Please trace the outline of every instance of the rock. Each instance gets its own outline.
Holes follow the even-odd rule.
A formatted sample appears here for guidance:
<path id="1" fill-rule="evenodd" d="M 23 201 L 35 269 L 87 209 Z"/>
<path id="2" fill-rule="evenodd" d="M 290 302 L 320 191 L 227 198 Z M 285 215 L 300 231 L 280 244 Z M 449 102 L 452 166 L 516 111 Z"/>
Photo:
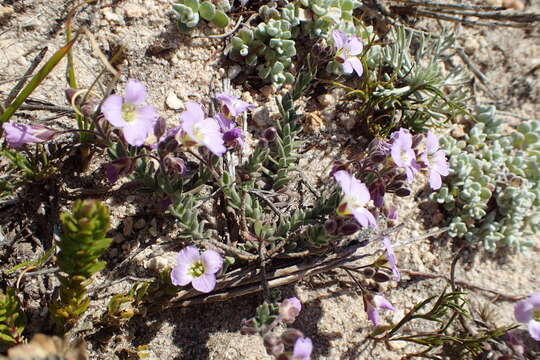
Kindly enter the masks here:
<path id="1" fill-rule="evenodd" d="M 166 104 L 170 109 L 174 110 L 178 110 L 182 108 L 184 104 L 183 103 L 177 96 L 174 92 L 172 92 L 168 94 L 166 98 Z"/>
<path id="2" fill-rule="evenodd" d="M 10 17 L 14 12 L 13 8 L 4 5 L 0 5 L 0 19 L 2 19 Z"/>
<path id="3" fill-rule="evenodd" d="M 463 46 L 466 54 L 471 55 L 479 51 L 480 47 L 480 43 L 479 42 L 476 38 L 472 37 L 467 37 L 464 42 Z"/>
<path id="4" fill-rule="evenodd" d="M 260 93 L 264 96 L 268 98 L 275 93 L 276 90 L 274 86 L 270 85 L 266 85 L 268 86 L 265 86 L 260 89 Z"/>
<path id="5" fill-rule="evenodd" d="M 503 0 L 486 0 L 486 4 L 491 6 L 498 7 L 502 7 L 503 5 Z"/>
<path id="6" fill-rule="evenodd" d="M 270 122 L 270 113 L 268 108 L 264 106 L 263 106 L 256 108 L 253 112 L 252 118 L 256 125 L 260 127 L 265 127 L 269 126 Z"/>
<path id="7" fill-rule="evenodd" d="M 502 4 L 506 9 L 510 9 L 519 11 L 523 11 L 525 7 L 525 6 L 522 0 L 503 0 Z"/>
<path id="8" fill-rule="evenodd" d="M 144 9 L 140 6 L 128 2 L 124 8 L 124 13 L 126 17 L 136 18 L 137 17 L 142 17 L 144 14 Z"/>
<path id="9" fill-rule="evenodd" d="M 330 94 L 324 94 L 317 97 L 317 101 L 324 107 L 326 107 L 335 106 L 336 102 L 336 99 L 334 95 Z"/>
<path id="10" fill-rule="evenodd" d="M 134 224 L 134 228 L 138 230 L 139 230 L 145 227 L 146 223 L 146 221 L 142 218 L 141 218 Z"/>
<path id="11" fill-rule="evenodd" d="M 231 80 L 235 78 L 241 73 L 242 69 L 242 67 L 238 65 L 232 65 L 228 70 L 227 74 L 229 78 Z"/>

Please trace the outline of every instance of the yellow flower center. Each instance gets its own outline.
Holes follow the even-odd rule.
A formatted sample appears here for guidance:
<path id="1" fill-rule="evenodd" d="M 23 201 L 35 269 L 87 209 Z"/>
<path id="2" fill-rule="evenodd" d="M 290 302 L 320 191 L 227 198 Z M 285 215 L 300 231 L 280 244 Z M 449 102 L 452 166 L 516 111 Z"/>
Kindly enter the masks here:
<path id="1" fill-rule="evenodd" d="M 136 113 L 137 109 L 135 105 L 131 103 L 124 103 L 122 106 L 122 112 L 123 118 L 125 122 L 129 123 L 135 120 L 136 116 Z"/>
<path id="2" fill-rule="evenodd" d="M 533 319 L 537 321 L 540 321 L 540 308 L 536 308 L 533 310 L 532 317 Z"/>
<path id="3" fill-rule="evenodd" d="M 201 260 L 197 260 L 199 261 L 194 262 L 189 268 L 188 272 L 191 276 L 196 278 L 201 276 L 204 274 L 205 268 L 204 270 L 204 265 Z"/>

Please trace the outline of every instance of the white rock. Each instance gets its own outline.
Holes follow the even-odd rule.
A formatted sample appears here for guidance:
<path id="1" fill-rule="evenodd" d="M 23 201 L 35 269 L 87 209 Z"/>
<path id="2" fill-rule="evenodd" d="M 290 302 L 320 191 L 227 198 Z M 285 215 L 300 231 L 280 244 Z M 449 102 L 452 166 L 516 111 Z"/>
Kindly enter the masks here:
<path id="1" fill-rule="evenodd" d="M 336 98 L 331 94 L 324 94 L 317 97 L 317 100 L 322 106 L 326 107 L 333 106 L 336 104 Z"/>
<path id="2" fill-rule="evenodd" d="M 229 68 L 227 74 L 229 78 L 231 80 L 235 78 L 239 75 L 242 70 L 242 67 L 238 65 L 235 64 Z"/>
<path id="3" fill-rule="evenodd" d="M 1 5 L 0 6 L 0 18 L 6 18 L 12 15 L 14 12 L 13 8 L 7 6 Z"/>
<path id="4" fill-rule="evenodd" d="M 166 98 L 166 104 L 170 109 L 174 110 L 178 110 L 182 108 L 184 104 L 183 103 L 177 96 L 174 92 L 172 92 L 168 94 Z"/>

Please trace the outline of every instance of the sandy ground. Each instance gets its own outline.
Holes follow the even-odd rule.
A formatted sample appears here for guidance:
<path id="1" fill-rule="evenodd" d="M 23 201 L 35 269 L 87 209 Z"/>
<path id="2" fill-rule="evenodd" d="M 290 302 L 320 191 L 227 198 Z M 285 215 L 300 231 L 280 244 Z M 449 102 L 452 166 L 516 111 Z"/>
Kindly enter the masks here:
<path id="1" fill-rule="evenodd" d="M 87 23 L 97 43 L 107 52 L 121 44 L 127 51 L 127 61 L 124 65 L 122 79 L 135 78 L 148 85 L 150 100 L 163 115 L 175 123 L 187 99 L 204 100 L 212 90 L 219 89 L 229 69 L 221 60 L 226 41 L 218 39 L 191 38 L 175 31 L 169 0 L 127 0 L 118 2 L 118 6 L 80 16 L 79 23 Z M 87 331 L 90 350 L 94 359 L 112 359 L 124 349 L 147 344 L 157 359 L 268 359 L 259 337 L 239 334 L 240 321 L 253 315 L 262 298 L 257 294 L 223 303 L 168 310 L 131 321 L 123 330 L 93 329 Z M 490 81 L 484 86 L 476 79 L 471 82 L 476 103 L 497 105 L 498 109 L 536 119 L 540 110 L 540 30 L 493 29 L 446 25 L 453 27 L 459 45 Z M 388 348 L 382 345 L 373 347 L 365 339 L 370 329 L 360 296 L 348 277 L 340 271 L 323 274 L 280 289 L 285 296 L 298 296 L 305 307 L 295 325 L 314 341 L 314 359 L 399 359 L 410 349 L 401 344 Z M 25 71 L 35 54 L 44 46 L 49 46 L 49 56 L 64 42 L 64 33 L 58 22 L 64 18 L 74 1 L 51 0 L 46 2 L 36 0 L 4 1 L 15 13 L 0 22 L 0 91 L 3 96 L 14 85 L 3 81 L 17 78 Z M 524 295 L 540 291 L 539 276 L 540 242 L 529 253 L 496 258 L 482 252 L 466 257 L 465 264 L 459 264 L 456 278 L 506 294 Z M 140 203 L 141 197 L 130 196 L 108 203 L 113 206 L 115 246 L 111 249 L 110 258 L 126 256 L 131 250 L 144 244 L 147 239 L 171 236 L 162 220 Z M 452 255 L 451 245 L 440 239 L 424 239 L 399 247 L 397 253 L 400 267 L 416 271 L 448 275 Z M 397 320 L 416 303 L 431 295 L 438 293 L 448 284 L 442 280 L 414 280 L 405 275 L 399 284 L 387 284 L 383 292 L 398 310 L 394 313 L 385 312 L 383 320 Z M 405 228 L 392 240 L 398 244 L 408 243 L 434 228 L 424 226 L 420 195 L 414 202 L 409 199 L 395 201 Z M 85 36 L 74 50 L 81 87 L 88 86 L 102 65 Z M 65 106 L 65 64 L 61 63 L 32 96 Z M 52 277 L 28 279 L 21 287 L 28 295 L 24 304 L 34 309 L 36 318 L 44 311 L 40 297 L 54 286 Z M 496 301 L 485 292 L 474 291 L 469 298 L 485 303 L 493 303 L 497 311 L 496 323 L 502 325 L 512 323 L 512 302 Z M 320 150 L 312 150 L 302 161 L 308 178 L 314 181 L 325 172 L 331 156 L 320 162 L 310 161 L 321 156 Z M 43 251 L 44 244 L 24 240 L 7 261 L 13 264 L 33 258 Z M 65 186 L 69 189 L 103 184 L 102 168 L 94 165 L 88 173 Z M 274 111 L 270 101 L 260 91 L 237 88 L 235 93 Z M 314 140 L 321 141 L 332 132 L 340 132 L 340 122 L 327 124 L 328 130 Z M 48 117 L 45 113 L 30 112 L 26 115 L 34 122 Z M 438 23 L 423 21 L 415 26 L 437 30 Z M 217 30 L 201 26 L 194 34 L 210 34 Z M 527 9 L 539 11 L 540 1 L 533 0 Z M 124 231 L 125 221 L 133 221 L 135 231 Z M 4 228 L 13 226 L 14 218 L 1 220 Z M 60 119 L 48 124 L 68 124 L 69 120 Z M 265 118 L 249 126 L 264 125 Z M 515 118 L 508 117 L 509 123 L 516 123 Z"/>

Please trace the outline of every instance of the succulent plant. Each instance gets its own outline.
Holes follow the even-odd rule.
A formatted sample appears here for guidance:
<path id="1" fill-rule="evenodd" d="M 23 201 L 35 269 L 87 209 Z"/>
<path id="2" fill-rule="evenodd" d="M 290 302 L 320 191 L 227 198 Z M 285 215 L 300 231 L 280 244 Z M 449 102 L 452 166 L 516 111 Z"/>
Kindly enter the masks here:
<path id="1" fill-rule="evenodd" d="M 178 16 L 178 23 L 181 28 L 187 30 L 191 29 L 197 26 L 201 18 L 213 24 L 218 27 L 223 28 L 229 24 L 230 20 L 226 13 L 231 10 L 231 5 L 228 0 L 221 0 L 217 2 L 194 0 L 181 0 L 172 5 Z"/>
<path id="2" fill-rule="evenodd" d="M 463 238 L 472 243 L 482 241 L 485 248 L 492 251 L 504 245 L 519 251 L 523 248 L 533 246 L 531 236 L 540 229 L 540 172 L 538 168 L 540 161 L 540 121 L 525 121 L 507 136 L 503 130 L 503 120 L 495 117 L 495 108 L 491 107 L 477 108 L 476 123 L 462 141 L 447 137 L 441 139 L 442 146 L 446 149 L 449 156 L 452 172 L 447 182 L 432 198 L 443 205 L 446 211 L 453 216 L 450 222 L 449 236 L 456 238 Z"/>

